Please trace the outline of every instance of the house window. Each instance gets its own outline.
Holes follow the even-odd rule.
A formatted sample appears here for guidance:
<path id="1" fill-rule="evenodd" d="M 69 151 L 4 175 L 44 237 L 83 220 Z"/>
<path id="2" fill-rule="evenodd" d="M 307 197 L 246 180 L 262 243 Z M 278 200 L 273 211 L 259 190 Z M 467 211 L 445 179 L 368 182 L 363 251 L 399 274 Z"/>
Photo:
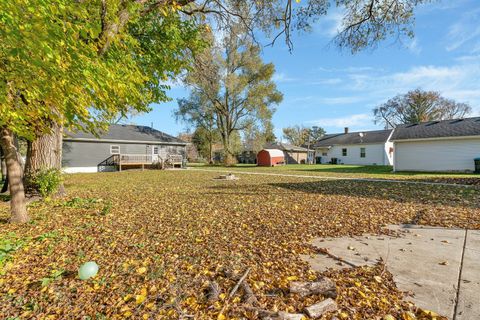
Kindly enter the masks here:
<path id="1" fill-rule="evenodd" d="M 366 156 L 366 148 L 360 148 L 360 156 L 361 158 L 365 158 Z"/>
<path id="2" fill-rule="evenodd" d="M 110 154 L 120 154 L 120 146 L 118 145 L 111 145 L 110 148 Z"/>
<path id="3" fill-rule="evenodd" d="M 324 152 L 326 151 L 322 152 L 322 156 L 328 156 L 328 152 Z"/>
<path id="4" fill-rule="evenodd" d="M 158 146 L 154 146 L 153 149 L 153 153 L 154 155 L 158 155 L 159 153 L 159 147 Z"/>
<path id="5" fill-rule="evenodd" d="M 342 148 L 342 156 L 347 156 L 347 148 Z"/>

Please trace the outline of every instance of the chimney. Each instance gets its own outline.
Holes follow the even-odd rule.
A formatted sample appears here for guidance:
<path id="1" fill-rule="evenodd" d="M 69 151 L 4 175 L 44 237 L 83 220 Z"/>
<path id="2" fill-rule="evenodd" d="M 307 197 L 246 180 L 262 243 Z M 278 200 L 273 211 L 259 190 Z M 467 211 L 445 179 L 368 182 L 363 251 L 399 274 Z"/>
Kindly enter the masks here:
<path id="1" fill-rule="evenodd" d="M 344 133 L 347 134 L 349 133 L 349 128 L 347 127 L 344 128 Z"/>

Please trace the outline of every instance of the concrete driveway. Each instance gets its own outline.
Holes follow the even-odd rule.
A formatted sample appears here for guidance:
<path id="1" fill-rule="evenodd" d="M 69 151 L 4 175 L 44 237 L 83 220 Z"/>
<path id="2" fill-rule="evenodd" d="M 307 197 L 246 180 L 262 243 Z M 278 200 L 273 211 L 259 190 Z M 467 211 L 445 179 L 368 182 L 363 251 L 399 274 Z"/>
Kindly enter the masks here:
<path id="1" fill-rule="evenodd" d="M 314 239 L 313 244 L 320 248 L 326 248 L 332 254 L 347 261 L 340 266 L 338 260 L 326 255 L 304 256 L 316 271 L 323 271 L 329 268 L 341 268 L 364 265 L 375 265 L 381 258 L 386 264 L 388 269 L 393 275 L 399 289 L 406 292 L 410 293 L 410 300 L 423 309 L 431 310 L 454 320 L 480 319 L 480 231 L 476 230 L 452 229 L 410 225 L 388 227 L 398 232 L 398 236 L 381 236 L 367 235 L 358 237 Z"/>

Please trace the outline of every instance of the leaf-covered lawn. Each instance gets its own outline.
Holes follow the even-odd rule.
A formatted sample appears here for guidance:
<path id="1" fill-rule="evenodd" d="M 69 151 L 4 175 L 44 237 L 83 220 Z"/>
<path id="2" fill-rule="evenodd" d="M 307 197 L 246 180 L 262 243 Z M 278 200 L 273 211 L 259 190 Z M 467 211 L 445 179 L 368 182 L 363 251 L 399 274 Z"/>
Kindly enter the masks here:
<path id="1" fill-rule="evenodd" d="M 133 319 L 177 318 L 190 315 L 197 319 L 216 319 L 236 281 L 228 274 L 241 274 L 251 267 L 247 281 L 255 293 L 262 308 L 272 310 L 301 311 L 306 306 L 324 299 L 321 295 L 303 298 L 289 294 L 286 289 L 291 280 L 314 280 L 317 276 L 298 255 L 316 253 L 308 243 L 313 237 L 338 236 L 371 232 L 379 233 L 386 224 L 409 222 L 433 225 L 480 228 L 480 190 L 470 188 L 345 181 L 326 181 L 288 177 L 240 175 L 240 180 L 234 182 L 213 180 L 217 173 L 194 171 L 132 171 L 131 172 L 71 175 L 66 180 L 68 198 L 32 205 L 29 209 L 33 219 L 29 225 L 18 226 L 1 223 L 0 258 L 0 308 L 3 318 L 69 318 L 104 319 L 129 317 Z M 348 319 L 360 319 L 382 317 L 389 314 L 400 319 L 409 309 L 421 316 L 421 312 L 412 308 L 395 288 L 388 272 L 379 267 L 327 273 L 338 283 L 340 311 L 327 316 Z M 224 311 L 226 318 L 257 318 L 254 313 L 243 310 L 240 294 L 230 300 Z M 96 278 L 85 281 L 79 280 L 76 273 L 80 264 L 91 260 L 96 261 L 101 268 Z M 206 302 L 204 293 L 210 281 L 217 281 L 223 291 L 219 301 L 212 303 Z M 0 218 L 8 219 L 6 202 L 0 205 Z"/>

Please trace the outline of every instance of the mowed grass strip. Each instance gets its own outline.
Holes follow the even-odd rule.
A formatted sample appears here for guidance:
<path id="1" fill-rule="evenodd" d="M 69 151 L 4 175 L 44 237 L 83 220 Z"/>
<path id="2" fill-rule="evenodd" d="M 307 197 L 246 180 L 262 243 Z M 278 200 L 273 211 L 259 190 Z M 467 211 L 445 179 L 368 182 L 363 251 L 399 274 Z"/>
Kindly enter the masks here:
<path id="1" fill-rule="evenodd" d="M 234 166 L 226 167 L 219 165 L 209 165 L 197 163 L 193 163 L 188 166 L 197 169 L 211 169 L 226 170 L 244 172 L 252 172 L 286 174 L 308 175 L 329 177 L 342 178 L 363 178 L 393 180 L 409 180 L 416 181 L 471 185 L 480 187 L 480 174 L 468 173 L 450 173 L 428 172 L 393 172 L 393 166 L 373 165 L 341 165 L 319 164 L 314 165 L 298 164 L 291 164 L 273 167 L 260 167 L 253 164 L 238 164 Z"/>
<path id="2" fill-rule="evenodd" d="M 226 275 L 231 272 L 240 274 L 251 267 L 247 281 L 255 292 L 261 307 L 269 310 L 302 311 L 304 307 L 324 299 L 318 295 L 304 298 L 287 294 L 288 283 L 293 280 L 313 280 L 318 276 L 298 255 L 316 253 L 308 243 L 315 237 L 354 235 L 383 232 L 382 227 L 388 224 L 416 222 L 421 224 L 465 228 L 480 228 L 479 191 L 474 188 L 397 184 L 393 183 L 303 179 L 294 177 L 258 176 L 241 175 L 238 181 L 213 180 L 217 173 L 184 170 L 180 171 L 152 171 L 69 175 L 66 180 L 68 198 L 33 204 L 29 209 L 33 222 L 25 225 L 2 224 L 1 239 L 19 244 L 5 263 L 0 274 L 0 308 L 3 317 L 38 318 L 119 318 L 174 319 L 187 315 L 200 319 L 215 319 L 224 306 L 226 297 L 236 282 Z M 399 317 L 412 308 L 395 288 L 389 273 L 379 266 L 375 268 L 360 268 L 345 272 L 328 273 L 337 281 L 340 292 L 338 313 L 328 315 L 351 319 L 375 318 L 389 314 Z M 226 317 L 255 319 L 255 315 L 242 309 L 242 299 L 238 296 L 230 301 L 225 309 Z M 101 268 L 95 279 L 81 281 L 76 276 L 77 268 L 86 261 L 96 261 Z M 223 291 L 219 301 L 212 303 L 205 300 L 204 292 L 210 281 L 216 281 Z M 0 219 L 8 219 L 7 202 L 0 205 Z"/>

